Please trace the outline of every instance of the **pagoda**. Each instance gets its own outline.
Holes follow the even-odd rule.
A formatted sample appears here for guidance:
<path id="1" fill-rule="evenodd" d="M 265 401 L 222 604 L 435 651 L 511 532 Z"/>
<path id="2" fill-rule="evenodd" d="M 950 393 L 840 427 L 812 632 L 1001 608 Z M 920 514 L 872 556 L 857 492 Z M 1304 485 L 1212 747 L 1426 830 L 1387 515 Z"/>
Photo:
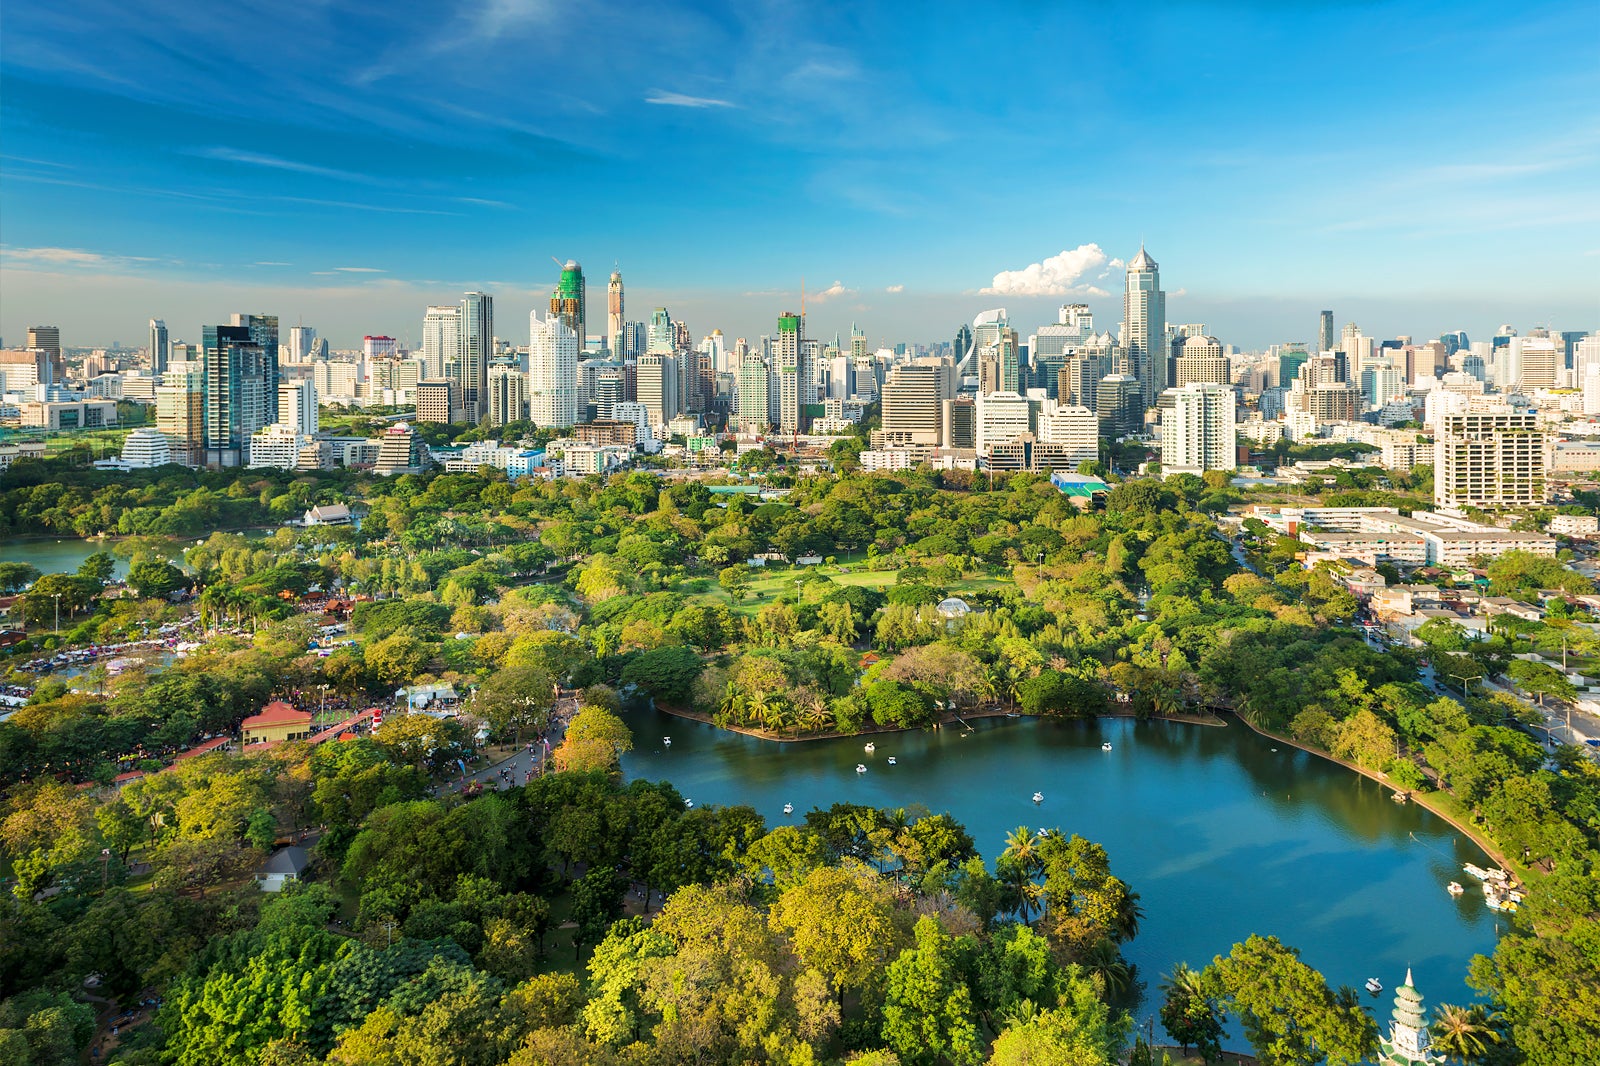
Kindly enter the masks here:
<path id="1" fill-rule="evenodd" d="M 1389 1034 L 1379 1041 L 1379 1066 L 1440 1066 L 1443 1062 L 1443 1056 L 1431 1047 L 1431 1039 L 1427 1021 L 1422 1006 L 1422 998 L 1414 986 L 1409 967 L 1404 982 L 1396 991 Z"/>

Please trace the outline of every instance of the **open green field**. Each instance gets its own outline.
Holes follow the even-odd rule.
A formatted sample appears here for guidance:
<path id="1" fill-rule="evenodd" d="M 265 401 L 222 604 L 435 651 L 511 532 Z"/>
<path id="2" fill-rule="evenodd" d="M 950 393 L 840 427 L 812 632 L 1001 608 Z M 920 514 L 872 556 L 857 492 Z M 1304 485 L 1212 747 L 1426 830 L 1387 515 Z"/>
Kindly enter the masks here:
<path id="1" fill-rule="evenodd" d="M 807 567 L 760 568 L 752 570 L 746 584 L 747 592 L 742 602 L 735 603 L 724 589 L 716 587 L 691 597 L 699 602 L 727 604 L 733 612 L 752 617 L 764 606 L 778 599 L 784 592 L 794 589 L 798 579 L 810 572 L 816 572 L 839 584 L 860 586 L 883 590 L 895 584 L 898 571 L 861 569 L 860 565 L 839 564 L 831 566 Z M 944 586 L 951 595 L 963 596 L 1011 585 L 1010 575 L 971 574 Z"/>

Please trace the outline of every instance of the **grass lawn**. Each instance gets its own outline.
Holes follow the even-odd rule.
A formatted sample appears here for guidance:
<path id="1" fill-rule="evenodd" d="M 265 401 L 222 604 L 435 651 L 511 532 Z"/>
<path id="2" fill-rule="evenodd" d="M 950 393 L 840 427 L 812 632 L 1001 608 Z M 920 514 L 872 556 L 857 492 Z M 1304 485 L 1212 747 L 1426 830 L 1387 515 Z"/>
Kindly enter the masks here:
<path id="1" fill-rule="evenodd" d="M 806 572 L 817 571 L 838 584 L 859 586 L 882 590 L 894 586 L 898 572 L 894 570 L 866 570 L 851 566 L 847 571 L 843 569 L 848 563 L 833 566 L 768 568 L 753 569 L 746 583 L 747 593 L 743 601 L 735 603 L 724 589 L 714 587 L 690 597 L 700 602 L 725 604 L 734 612 L 751 618 L 763 607 L 795 588 L 796 580 Z M 946 586 L 951 595 L 969 594 L 1006 587 L 1012 583 L 1009 575 L 974 575 L 964 577 Z"/>

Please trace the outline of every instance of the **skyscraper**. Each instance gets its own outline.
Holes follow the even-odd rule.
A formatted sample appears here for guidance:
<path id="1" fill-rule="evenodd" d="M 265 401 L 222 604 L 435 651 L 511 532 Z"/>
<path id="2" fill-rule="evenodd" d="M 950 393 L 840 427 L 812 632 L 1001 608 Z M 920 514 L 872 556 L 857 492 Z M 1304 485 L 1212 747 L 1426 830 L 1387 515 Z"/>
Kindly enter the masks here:
<path id="1" fill-rule="evenodd" d="M 1542 506 L 1547 500 L 1545 477 L 1545 440 L 1536 413 L 1505 407 L 1490 411 L 1446 414 L 1437 423 L 1435 442 L 1435 505 L 1442 509 L 1478 508 L 1483 509 L 1524 508 Z"/>
<path id="2" fill-rule="evenodd" d="M 316 329 L 301 325 L 289 327 L 288 358 L 290 362 L 302 363 L 311 361 L 318 346 Z"/>
<path id="3" fill-rule="evenodd" d="M 156 428 L 168 439 L 173 460 L 187 466 L 196 467 L 204 464 L 205 376 L 201 370 L 187 371 L 168 371 L 155 389 L 156 409 Z"/>
<path id="4" fill-rule="evenodd" d="M 151 319 L 149 323 L 150 335 L 149 354 L 151 375 L 157 377 L 166 372 L 171 353 L 170 338 L 166 324 L 160 319 Z"/>
<path id="5" fill-rule="evenodd" d="M 476 291 L 466 293 L 461 303 L 462 374 L 462 401 L 467 421 L 477 423 L 487 412 L 487 368 L 493 357 L 493 297 Z"/>
<path id="6" fill-rule="evenodd" d="M 964 323 L 958 328 L 953 341 L 953 357 L 958 364 L 965 359 L 973 344 L 973 333 L 971 328 Z"/>
<path id="7" fill-rule="evenodd" d="M 280 379 L 279 358 L 279 317 L 275 315 L 234 313 L 231 317 L 233 326 L 247 328 L 252 342 L 261 350 L 264 369 L 264 386 L 267 418 L 265 422 L 244 434 L 245 442 L 258 429 L 278 421 L 277 398 L 277 387 Z"/>
<path id="8" fill-rule="evenodd" d="M 619 270 L 614 270 L 609 277 L 608 292 L 607 345 L 613 359 L 620 359 L 625 356 L 623 335 L 624 325 L 624 290 L 622 278 Z"/>
<path id="9" fill-rule="evenodd" d="M 1159 267 L 1142 246 L 1127 268 L 1124 304 L 1124 342 L 1133 374 L 1140 382 L 1143 402 L 1147 408 L 1152 405 L 1155 397 L 1167 387 L 1165 296 L 1160 287 Z"/>
<path id="10" fill-rule="evenodd" d="M 676 340 L 676 332 L 669 314 L 665 308 L 657 307 L 653 312 L 649 323 L 646 354 L 670 354 L 675 350 Z"/>
<path id="11" fill-rule="evenodd" d="M 48 372 L 39 379 L 39 385 L 63 385 L 65 373 L 60 340 L 60 329 L 56 326 L 34 326 L 27 329 L 27 349 L 45 353 L 44 369 Z"/>
<path id="12" fill-rule="evenodd" d="M 562 268 L 558 283 L 550 298 L 550 314 L 558 317 L 577 337 L 580 351 L 586 344 L 586 286 L 581 266 L 576 260 L 569 259 Z"/>
<path id="13" fill-rule="evenodd" d="M 239 467 L 248 465 L 248 441 L 259 430 L 277 421 L 277 382 L 275 350 L 270 360 L 248 324 L 202 327 L 202 357 L 204 398 L 203 461 L 209 467 Z"/>
<path id="14" fill-rule="evenodd" d="M 651 427 L 663 426 L 678 414 L 679 408 L 677 373 L 678 361 L 672 354 L 652 353 L 640 357 L 638 361 L 636 391 L 638 403 L 644 406 Z"/>
<path id="15" fill-rule="evenodd" d="M 444 380 L 451 377 L 451 368 L 459 368 L 462 362 L 462 308 L 459 304 L 427 307 L 423 325 L 423 342 L 424 380 Z"/>
<path id="16" fill-rule="evenodd" d="M 779 400 L 778 423 L 780 432 L 786 435 L 800 432 L 804 427 L 805 405 L 814 401 L 814 388 L 811 397 L 807 396 L 805 367 L 802 355 L 803 341 L 803 318 L 792 312 L 785 312 L 778 318 L 778 332 L 774 343 L 772 372 L 777 375 Z"/>
<path id="17" fill-rule="evenodd" d="M 568 428 L 578 421 L 578 362 L 579 336 L 568 323 L 566 315 L 553 312 L 542 319 L 536 310 L 530 313 L 529 373 L 528 380 L 530 419 L 539 427 Z"/>
<path id="18" fill-rule="evenodd" d="M 1318 352 L 1334 350 L 1335 339 L 1332 310 L 1322 310 L 1320 317 L 1318 340 Z"/>
<path id="19" fill-rule="evenodd" d="M 738 379 L 738 425 L 741 432 L 752 436 L 764 433 L 770 426 L 768 366 L 760 351 L 749 346 L 741 340 L 738 346 L 742 351 Z"/>

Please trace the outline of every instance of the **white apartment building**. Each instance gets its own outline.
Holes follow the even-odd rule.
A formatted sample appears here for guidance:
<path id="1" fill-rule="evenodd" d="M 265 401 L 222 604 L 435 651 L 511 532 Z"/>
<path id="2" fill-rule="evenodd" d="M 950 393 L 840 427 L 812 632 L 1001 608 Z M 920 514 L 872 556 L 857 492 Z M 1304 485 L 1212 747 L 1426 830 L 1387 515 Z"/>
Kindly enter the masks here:
<path id="1" fill-rule="evenodd" d="M 1098 461 L 1099 455 L 1099 421 L 1094 411 L 1083 405 L 1059 404 L 1048 402 L 1039 417 L 1037 437 L 1040 443 L 1063 446 L 1066 450 L 1066 460 L 1075 470 L 1077 463 Z"/>
<path id="2" fill-rule="evenodd" d="M 981 452 L 998 444 L 1017 440 L 1032 433 L 1029 400 L 1015 392 L 999 391 L 984 395 L 980 394 L 976 401 L 976 449 Z"/>
<path id="3" fill-rule="evenodd" d="M 577 423 L 579 395 L 577 367 L 580 339 L 559 315 L 542 316 L 536 309 L 530 315 L 530 337 L 527 386 L 530 419 L 539 427 L 567 428 Z"/>
<path id="4" fill-rule="evenodd" d="M 290 426 L 282 423 L 275 423 L 265 427 L 250 438 L 248 468 L 270 468 L 292 470 L 298 467 L 302 449 L 312 446 L 313 440 L 309 435 L 298 432 Z"/>
<path id="5" fill-rule="evenodd" d="M 1538 506 L 1546 501 L 1544 434 L 1538 428 L 1537 414 L 1505 408 L 1491 412 L 1451 414 L 1441 417 L 1435 440 L 1435 505 L 1452 511 L 1468 507 L 1489 510 Z"/>
<path id="6" fill-rule="evenodd" d="M 300 434 L 314 434 L 319 428 L 317 389 L 312 381 L 302 379 L 280 381 L 278 392 L 279 422 Z"/>
<path id="7" fill-rule="evenodd" d="M 1237 470 L 1235 394 L 1231 386 L 1208 383 L 1195 383 L 1168 390 L 1164 393 L 1161 416 L 1162 473 L 1201 473 L 1208 470 Z"/>
<path id="8" fill-rule="evenodd" d="M 131 431 L 124 440 L 120 459 L 123 466 L 129 469 L 145 469 L 163 466 L 173 462 L 170 444 L 165 436 L 158 430 L 149 428 L 139 428 Z"/>
<path id="9" fill-rule="evenodd" d="M 497 363 L 489 368 L 487 381 L 488 397 L 488 421 L 491 426 L 503 426 L 529 417 L 529 400 L 528 377 L 516 366 Z M 542 424 L 535 420 L 536 427 Z"/>

